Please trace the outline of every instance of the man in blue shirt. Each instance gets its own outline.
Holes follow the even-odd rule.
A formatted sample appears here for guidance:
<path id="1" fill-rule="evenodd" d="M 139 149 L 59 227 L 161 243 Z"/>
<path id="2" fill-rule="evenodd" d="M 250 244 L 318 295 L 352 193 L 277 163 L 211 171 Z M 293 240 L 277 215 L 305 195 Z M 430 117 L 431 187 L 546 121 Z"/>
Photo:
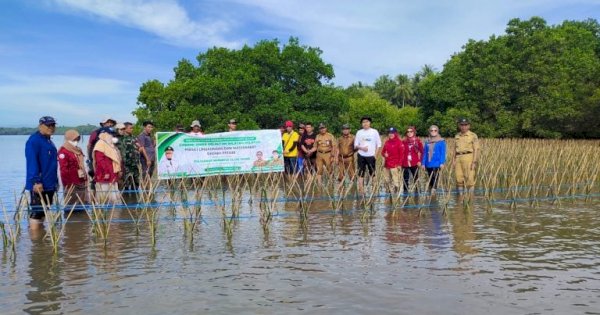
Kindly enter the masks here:
<path id="1" fill-rule="evenodd" d="M 57 150 L 51 138 L 56 129 L 56 122 L 54 118 L 49 116 L 45 116 L 39 119 L 38 131 L 31 135 L 26 143 L 25 149 L 26 161 L 26 189 L 30 192 L 31 200 L 31 211 L 29 219 L 31 230 L 41 229 L 43 225 L 44 213 L 42 204 L 48 205 L 52 204 L 55 193 L 58 189 L 58 172 Z"/>

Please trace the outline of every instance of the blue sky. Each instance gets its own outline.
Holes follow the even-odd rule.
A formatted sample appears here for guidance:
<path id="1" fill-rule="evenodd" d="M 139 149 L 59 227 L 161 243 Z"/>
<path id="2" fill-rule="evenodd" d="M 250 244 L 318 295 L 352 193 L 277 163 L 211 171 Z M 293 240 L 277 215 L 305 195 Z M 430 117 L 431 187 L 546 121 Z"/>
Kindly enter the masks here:
<path id="1" fill-rule="evenodd" d="M 4 0 L 0 15 L 0 108 L 1 126 L 35 126 L 39 115 L 54 115 L 61 125 L 97 123 L 100 117 L 108 114 L 120 121 L 134 120 L 131 113 L 136 107 L 136 99 L 140 85 L 149 79 L 170 80 L 176 62 L 184 57 L 193 61 L 198 53 L 214 46 L 235 48 L 264 39 L 280 39 L 283 43 L 291 36 L 299 37 L 301 44 L 320 47 L 325 61 L 333 64 L 336 75 L 333 83 L 343 86 L 359 81 L 371 83 L 382 74 L 412 74 L 425 64 L 430 64 L 439 70 L 451 55 L 459 50 L 468 39 L 485 39 L 494 34 L 502 34 L 509 19 L 515 17 L 526 19 L 536 15 L 544 18 L 552 25 L 567 19 L 578 20 L 589 18 L 600 19 L 600 0 L 457 0 L 405 1 L 300 0 L 296 1 L 270 0 L 219 0 L 197 1 L 171 0 Z"/>

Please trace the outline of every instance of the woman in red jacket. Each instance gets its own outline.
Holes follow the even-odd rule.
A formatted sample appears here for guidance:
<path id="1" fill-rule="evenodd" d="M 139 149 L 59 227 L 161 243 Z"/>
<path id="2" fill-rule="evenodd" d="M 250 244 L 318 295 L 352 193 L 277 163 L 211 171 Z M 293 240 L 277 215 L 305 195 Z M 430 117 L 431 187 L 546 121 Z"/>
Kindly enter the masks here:
<path id="1" fill-rule="evenodd" d="M 411 179 L 413 180 L 416 192 L 418 192 L 418 187 L 417 183 L 418 177 L 418 171 L 420 166 L 424 148 L 421 141 L 416 134 L 416 128 L 413 126 L 408 126 L 406 133 L 406 137 L 403 141 L 404 151 L 402 162 L 404 185 L 404 192 L 408 193 L 409 191 Z"/>
<path id="2" fill-rule="evenodd" d="M 94 178 L 96 183 L 97 202 L 102 203 L 118 203 L 120 202 L 118 187 L 117 183 L 121 174 L 121 159 L 119 150 L 116 148 L 115 144 L 118 140 L 109 133 L 108 132 L 104 132 L 99 135 L 99 140 L 94 147 L 93 151 L 94 157 L 94 168 L 95 174 Z"/>
<path id="3" fill-rule="evenodd" d="M 64 191 L 64 200 L 65 204 L 72 205 L 88 202 L 87 194 L 87 176 L 84 162 L 85 160 L 83 152 L 78 146 L 80 139 L 79 133 L 75 130 L 71 129 L 66 131 L 64 135 L 65 142 L 58 152 L 58 158 L 60 171 L 60 175 Z"/>
<path id="4" fill-rule="evenodd" d="M 388 138 L 385 142 L 382 149 L 381 154 L 384 159 L 384 172 L 389 191 L 394 194 L 400 191 L 401 183 L 400 176 L 402 168 L 401 167 L 404 150 L 403 144 L 399 137 L 396 129 L 392 127 L 388 131 Z"/>

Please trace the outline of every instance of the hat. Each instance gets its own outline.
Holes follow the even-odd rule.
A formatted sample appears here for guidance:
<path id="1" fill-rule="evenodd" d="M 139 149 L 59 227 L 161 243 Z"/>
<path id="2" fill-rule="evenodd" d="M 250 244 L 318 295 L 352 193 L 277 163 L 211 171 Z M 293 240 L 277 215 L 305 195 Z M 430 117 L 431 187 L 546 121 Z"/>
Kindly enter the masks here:
<path id="1" fill-rule="evenodd" d="M 112 135 L 114 135 L 114 129 L 111 127 L 103 127 L 98 130 L 98 135 L 99 135 L 103 133 L 108 133 Z"/>
<path id="2" fill-rule="evenodd" d="M 54 124 L 56 124 L 56 122 L 54 118 L 50 116 L 44 116 L 39 119 L 39 123 L 40 125 L 43 124 L 47 126 Z"/>
<path id="3" fill-rule="evenodd" d="M 361 123 L 365 120 L 368 120 L 369 122 L 373 122 L 372 121 L 371 117 L 367 116 L 363 116 L 360 121 Z"/>
<path id="4" fill-rule="evenodd" d="M 194 120 L 191 125 L 191 127 L 196 127 L 194 126 L 201 127 L 201 125 L 199 121 L 198 120 Z"/>
<path id="5" fill-rule="evenodd" d="M 342 129 L 351 129 L 350 125 L 348 124 L 343 124 L 342 127 Z"/>
<path id="6" fill-rule="evenodd" d="M 294 125 L 293 122 L 290 120 L 289 120 L 285 122 L 284 127 L 292 127 L 293 129 Z"/>
<path id="7" fill-rule="evenodd" d="M 470 124 L 469 120 L 468 119 L 463 117 L 464 118 L 460 118 L 458 121 L 458 124 L 462 125 L 466 125 Z"/>
<path id="8" fill-rule="evenodd" d="M 124 129 L 125 127 L 125 125 L 123 123 L 119 123 L 115 125 L 115 129 L 117 130 Z"/>
<path id="9" fill-rule="evenodd" d="M 393 127 L 392 127 L 388 129 L 388 133 L 397 133 L 397 129 Z"/>
<path id="10" fill-rule="evenodd" d="M 174 151 L 173 147 L 172 146 L 168 146 L 165 148 L 165 152 L 168 151 Z"/>
<path id="11" fill-rule="evenodd" d="M 106 115 L 102 118 L 104 119 L 99 122 L 102 124 L 104 124 L 108 122 L 108 121 L 112 121 L 116 123 L 116 121 L 115 120 L 110 117 L 112 116 Z"/>
<path id="12" fill-rule="evenodd" d="M 236 119 L 230 119 L 229 122 L 229 124 L 237 124 L 237 123 Z"/>
<path id="13" fill-rule="evenodd" d="M 327 128 L 327 125 L 326 127 L 325 123 L 320 123 L 318 127 L 320 129 Z"/>

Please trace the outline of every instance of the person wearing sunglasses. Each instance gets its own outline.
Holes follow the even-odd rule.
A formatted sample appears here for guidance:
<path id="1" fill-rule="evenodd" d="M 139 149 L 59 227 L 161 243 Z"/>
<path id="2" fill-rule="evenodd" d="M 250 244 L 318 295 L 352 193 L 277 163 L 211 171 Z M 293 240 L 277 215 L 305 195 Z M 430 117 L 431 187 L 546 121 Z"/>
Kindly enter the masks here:
<path id="1" fill-rule="evenodd" d="M 30 193 L 31 198 L 29 220 L 29 225 L 31 230 L 40 230 L 43 226 L 44 216 L 44 206 L 49 207 L 53 202 L 56 190 L 58 189 L 58 169 L 57 148 L 50 138 L 56 132 L 56 122 L 54 118 L 49 116 L 45 116 L 39 119 L 38 131 L 31 135 L 26 143 L 25 149 L 26 163 L 26 188 Z"/>
<path id="2" fill-rule="evenodd" d="M 418 171 L 421 164 L 423 153 L 423 145 L 421 141 L 417 136 L 415 126 L 409 126 L 406 130 L 406 136 L 403 141 L 404 151 L 402 162 L 404 186 L 403 184 L 404 193 L 409 193 L 411 186 L 410 184 L 412 180 L 416 193 L 418 193 L 418 187 L 417 183 L 418 177 Z"/>
<path id="3" fill-rule="evenodd" d="M 432 125 L 429 129 L 429 136 L 425 143 L 423 156 L 421 163 L 423 169 L 427 171 L 429 181 L 428 186 L 432 196 L 436 193 L 439 177 L 439 172 L 444 166 L 446 159 L 446 142 L 440 135 L 438 126 Z"/>

